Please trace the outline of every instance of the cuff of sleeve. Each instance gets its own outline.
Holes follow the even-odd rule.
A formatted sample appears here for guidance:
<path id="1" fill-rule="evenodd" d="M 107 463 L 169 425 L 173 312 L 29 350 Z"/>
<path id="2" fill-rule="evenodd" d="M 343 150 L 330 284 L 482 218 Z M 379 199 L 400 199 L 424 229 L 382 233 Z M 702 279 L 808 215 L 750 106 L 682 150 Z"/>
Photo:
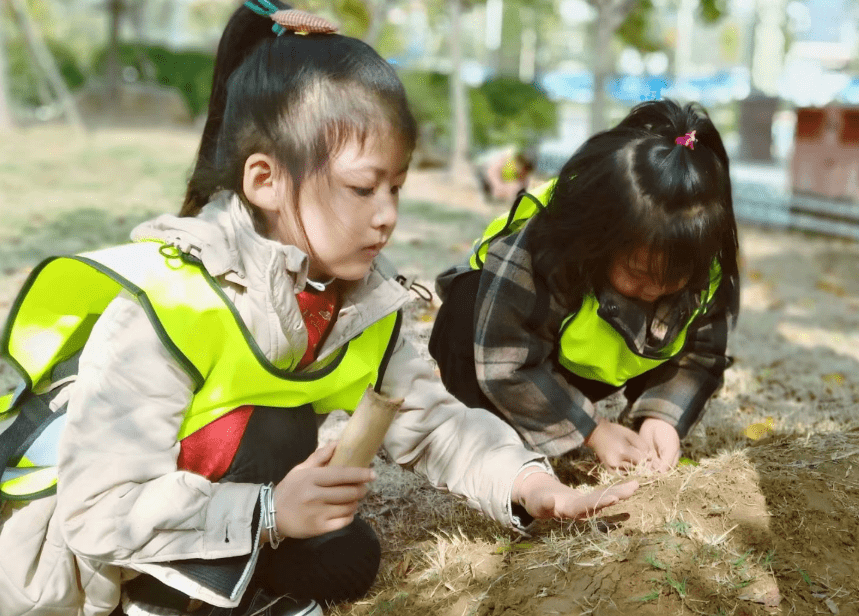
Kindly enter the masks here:
<path id="1" fill-rule="evenodd" d="M 261 491 L 253 511 L 252 518 L 251 531 L 252 545 L 255 547 L 260 546 L 262 529 L 261 520 L 261 512 L 263 504 L 263 495 Z"/>
<path id="2" fill-rule="evenodd" d="M 260 486 L 255 484 L 237 483 L 214 484 L 215 489 L 207 510 L 203 546 L 208 558 L 224 557 L 252 553 L 258 545 L 253 543 L 259 524 L 255 517 L 255 512 L 260 500 Z"/>
<path id="3" fill-rule="evenodd" d="M 510 526 L 521 533 L 527 533 L 527 529 L 532 525 L 535 520 L 521 504 L 512 502 L 512 491 L 513 483 L 518 476 L 529 469 L 534 469 L 530 472 L 544 472 L 549 474 L 554 477 L 555 474 L 549 463 L 545 460 L 534 460 L 523 465 L 514 476 L 510 484 L 507 501 L 510 505 L 508 519 Z"/>
<path id="4" fill-rule="evenodd" d="M 251 484 L 215 484 L 218 489 L 211 500 L 206 519 L 207 530 L 203 540 L 208 548 L 218 550 L 218 555 L 207 558 L 194 558 L 163 563 L 145 563 L 136 565 L 134 569 L 150 575 L 167 585 L 191 597 L 219 607 L 231 608 L 236 606 L 247 589 L 255 569 L 260 550 L 259 545 L 259 529 L 260 486 Z M 227 547 L 231 547 L 235 554 L 228 554 Z"/>
<path id="5" fill-rule="evenodd" d="M 638 430 L 645 419 L 650 418 L 661 419 L 676 429 L 683 410 L 673 403 L 664 400 L 654 399 L 639 399 L 633 405 L 628 416 L 628 420 L 633 429 Z"/>

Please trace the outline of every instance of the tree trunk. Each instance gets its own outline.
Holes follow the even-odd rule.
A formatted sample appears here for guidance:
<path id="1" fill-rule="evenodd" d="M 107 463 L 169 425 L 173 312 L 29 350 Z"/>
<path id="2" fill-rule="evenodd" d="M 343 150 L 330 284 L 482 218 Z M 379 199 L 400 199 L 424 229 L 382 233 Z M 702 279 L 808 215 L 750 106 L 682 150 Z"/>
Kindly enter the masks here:
<path id="1" fill-rule="evenodd" d="M 364 34 L 363 41 L 372 47 L 376 48 L 384 23 L 384 19 L 390 4 L 389 0 L 375 0 L 368 3 L 370 21 L 366 33 Z"/>
<path id="2" fill-rule="evenodd" d="M 687 77 L 691 74 L 692 60 L 695 0 L 681 0 L 678 8 L 677 25 L 677 39 L 675 49 L 675 75 L 678 77 Z"/>
<path id="3" fill-rule="evenodd" d="M 123 0 L 108 0 L 109 22 L 109 30 L 106 71 L 105 103 L 111 107 L 115 107 L 118 99 L 120 79 L 119 38 L 120 24 L 123 7 Z"/>
<path id="4" fill-rule="evenodd" d="M 42 38 L 37 28 L 31 20 L 26 6 L 22 0 L 12 0 L 10 4 L 22 30 L 33 57 L 39 68 L 47 79 L 54 92 L 55 97 L 60 103 L 69 122 L 74 129 L 80 132 L 84 131 L 84 124 L 73 98 L 63 78 L 49 49 Z"/>
<path id="5" fill-rule="evenodd" d="M 504 12 L 504 0 L 487 0 L 485 8 L 485 44 L 489 57 L 487 64 L 490 66 L 495 74 L 500 73 L 502 64 L 502 47 Z"/>
<path id="6" fill-rule="evenodd" d="M 8 64 L 6 58 L 5 38 L 2 23 L 0 23 L 0 131 L 4 132 L 10 130 L 14 125 L 9 102 L 9 83 Z"/>
<path id="7" fill-rule="evenodd" d="M 751 70 L 751 77 L 753 87 L 768 96 L 777 96 L 779 87 L 778 77 L 784 65 L 785 55 L 784 15 L 785 13 L 784 0 L 759 0 L 757 4 L 758 21 L 754 30 L 754 45 Z"/>
<path id="8" fill-rule="evenodd" d="M 605 91 L 606 82 L 613 72 L 615 61 L 612 45 L 612 38 L 614 34 L 635 6 L 638 0 L 587 0 L 597 11 L 597 18 L 594 26 L 593 73 L 594 77 L 593 96 L 590 111 L 591 134 L 607 129 L 606 107 L 607 103 L 607 97 Z"/>
<path id="9" fill-rule="evenodd" d="M 593 52 L 594 56 L 593 75 L 593 96 L 590 108 L 590 135 L 605 130 L 607 125 L 606 112 L 606 83 L 613 65 L 613 56 L 611 48 L 613 30 L 611 30 L 608 15 L 610 8 L 606 2 L 600 2 L 596 5 L 597 11 L 597 20 L 594 26 L 594 45 Z"/>
<path id="10" fill-rule="evenodd" d="M 451 20 L 450 43 L 451 62 L 450 89 L 452 116 L 452 147 L 449 171 L 453 180 L 460 184 L 474 183 L 469 162 L 468 107 L 464 83 L 461 78 L 462 55 L 461 46 L 461 15 L 462 9 L 461 0 L 450 0 L 450 16 Z"/>

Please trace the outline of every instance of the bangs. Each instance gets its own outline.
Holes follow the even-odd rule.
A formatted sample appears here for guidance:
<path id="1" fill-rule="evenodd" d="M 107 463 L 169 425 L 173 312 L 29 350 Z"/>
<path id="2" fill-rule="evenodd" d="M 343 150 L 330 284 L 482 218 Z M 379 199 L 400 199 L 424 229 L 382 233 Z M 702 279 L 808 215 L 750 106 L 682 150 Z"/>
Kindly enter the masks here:
<path id="1" fill-rule="evenodd" d="M 701 291 L 709 286 L 709 273 L 714 260 L 720 258 L 724 247 L 732 244 L 731 231 L 734 225 L 730 200 L 730 186 L 726 167 L 712 152 L 703 149 L 696 153 L 696 164 L 692 165 L 685 149 L 654 139 L 632 140 L 619 156 L 630 180 L 627 197 L 633 205 L 632 215 L 623 221 L 625 242 L 647 246 L 650 250 L 650 275 L 661 283 L 672 285 L 686 279 L 688 288 Z"/>
<path id="2" fill-rule="evenodd" d="M 714 260 L 718 258 L 725 241 L 724 232 L 723 207 L 695 205 L 682 212 L 675 213 L 664 225 L 657 225 L 644 243 L 650 250 L 649 274 L 660 283 L 671 285 L 688 279 L 687 287 L 697 290 L 703 290 L 709 286 L 710 270 Z"/>
<path id="3" fill-rule="evenodd" d="M 361 84 L 353 82 L 348 84 L 328 79 L 318 79 L 303 91 L 299 100 L 285 110 L 281 118 L 281 137 L 278 141 L 277 156 L 280 161 L 288 161 L 286 165 L 297 184 L 313 175 L 326 171 L 330 162 L 347 144 L 355 142 L 363 149 L 368 139 L 379 135 L 384 129 L 389 129 L 400 138 L 405 149 L 409 152 L 413 151 L 416 143 L 416 131 L 411 116 L 402 114 L 399 106 L 395 101 L 387 100 L 383 93 L 371 90 Z"/>

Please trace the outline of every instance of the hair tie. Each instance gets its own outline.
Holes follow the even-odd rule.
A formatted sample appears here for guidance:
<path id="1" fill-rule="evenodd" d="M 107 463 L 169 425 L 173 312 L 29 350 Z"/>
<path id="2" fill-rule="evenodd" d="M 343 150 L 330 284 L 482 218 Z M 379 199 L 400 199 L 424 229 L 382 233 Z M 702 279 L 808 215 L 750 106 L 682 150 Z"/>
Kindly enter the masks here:
<path id="1" fill-rule="evenodd" d="M 690 150 L 694 150 L 694 145 L 697 140 L 696 135 L 696 130 L 692 130 L 691 132 L 687 132 L 685 136 L 677 137 L 675 140 L 675 144 L 685 146 L 690 148 Z"/>
<path id="2" fill-rule="evenodd" d="M 310 33 L 320 33 L 325 34 L 337 32 L 337 26 L 326 19 L 303 11 L 292 9 L 281 9 L 269 0 L 249 0 L 243 5 L 258 15 L 271 18 L 275 22 L 271 29 L 278 37 L 287 31 L 303 34 Z"/>

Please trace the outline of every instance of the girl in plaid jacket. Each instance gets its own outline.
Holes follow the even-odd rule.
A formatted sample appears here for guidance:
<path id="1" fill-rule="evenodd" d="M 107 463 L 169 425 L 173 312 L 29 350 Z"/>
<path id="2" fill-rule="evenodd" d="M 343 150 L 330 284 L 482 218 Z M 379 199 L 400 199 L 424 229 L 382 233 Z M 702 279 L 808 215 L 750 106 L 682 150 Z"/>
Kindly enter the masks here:
<path id="1" fill-rule="evenodd" d="M 557 180 L 518 198 L 513 210 L 492 225 L 468 262 L 443 272 L 436 281 L 443 302 L 430 339 L 430 352 L 437 361 L 446 387 L 467 405 L 492 409 L 515 428 L 528 446 L 553 457 L 587 444 L 607 467 L 630 467 L 645 461 L 661 471 L 678 464 L 681 441 L 700 418 L 708 399 L 720 387 L 724 370 L 732 363 L 725 346 L 738 311 L 737 237 L 727 154 L 717 129 L 700 106 L 664 100 L 640 104 L 615 127 L 590 137 L 563 167 Z M 599 417 L 593 404 L 622 388 L 629 404 L 617 422 Z"/>

